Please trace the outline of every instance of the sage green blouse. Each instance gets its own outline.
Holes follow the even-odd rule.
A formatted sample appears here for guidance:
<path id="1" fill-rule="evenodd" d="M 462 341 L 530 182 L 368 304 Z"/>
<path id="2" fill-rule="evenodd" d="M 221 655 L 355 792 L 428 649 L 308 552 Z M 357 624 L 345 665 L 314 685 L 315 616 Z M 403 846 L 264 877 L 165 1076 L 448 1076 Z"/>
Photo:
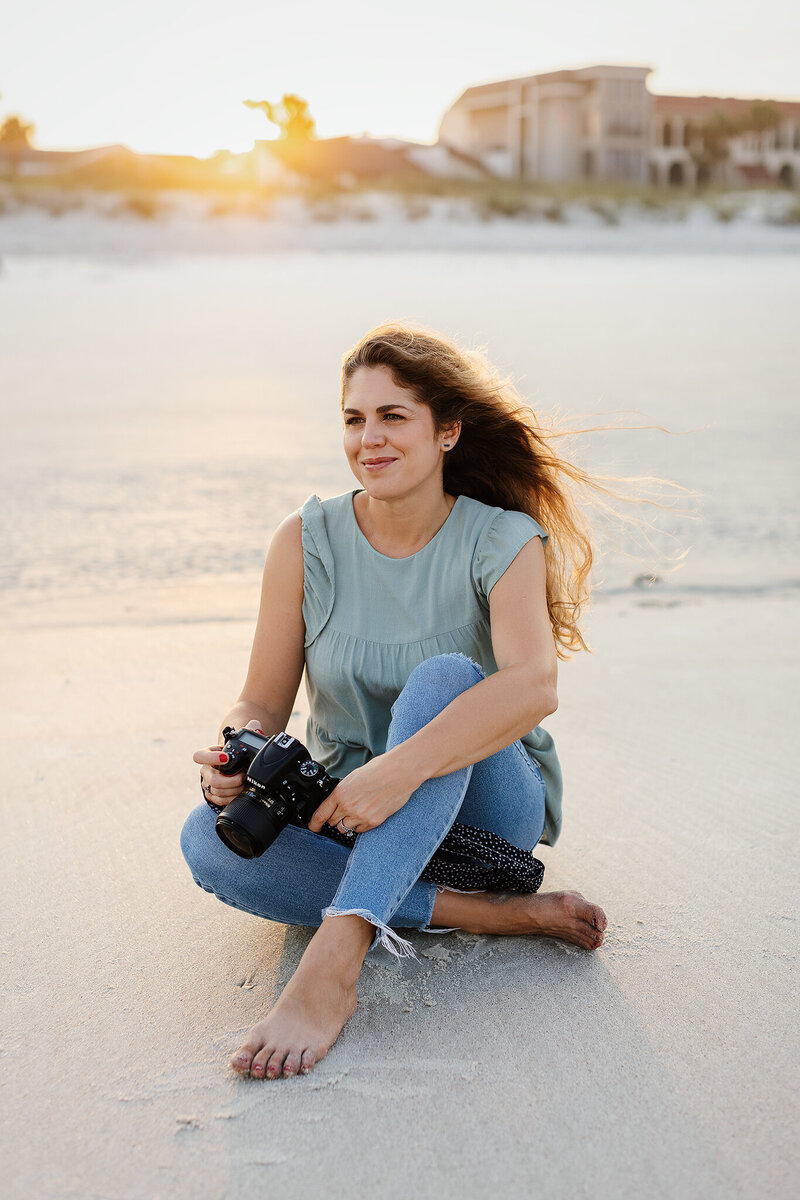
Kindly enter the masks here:
<path id="1" fill-rule="evenodd" d="M 309 750 L 333 776 L 342 777 L 385 750 L 392 706 L 414 667 L 433 655 L 461 652 L 479 664 L 487 675 L 497 671 L 490 638 L 489 601 L 491 590 L 525 544 L 537 535 L 545 542 L 547 534 L 528 514 L 491 507 L 463 495 L 458 496 L 448 518 L 430 542 L 413 555 L 392 559 L 375 550 L 361 531 L 352 506 L 357 490 L 323 501 L 313 494 L 301 508 L 304 567 L 304 602 L 306 674 L 310 710 L 306 738 Z M 540 726 L 522 738 L 523 745 L 541 769 L 546 791 L 545 842 L 554 845 L 561 828 L 562 773 L 552 737 Z"/>

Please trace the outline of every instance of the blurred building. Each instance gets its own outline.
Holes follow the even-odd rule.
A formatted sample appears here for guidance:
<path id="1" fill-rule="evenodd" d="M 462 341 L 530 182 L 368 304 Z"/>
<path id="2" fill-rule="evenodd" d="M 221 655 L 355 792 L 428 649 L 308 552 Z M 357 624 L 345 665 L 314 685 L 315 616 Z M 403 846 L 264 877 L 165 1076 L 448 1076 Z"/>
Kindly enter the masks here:
<path id="1" fill-rule="evenodd" d="M 128 168 L 137 157 L 124 146 L 114 145 L 75 151 L 44 151 L 27 145 L 11 147 L 0 146 L 0 175 L 13 175 L 30 178 L 69 175 L 96 167 L 100 164 L 122 163 Z"/>
<path id="2" fill-rule="evenodd" d="M 344 136 L 336 138 L 304 140 L 300 142 L 280 139 L 257 141 L 250 155 L 256 181 L 262 184 L 292 184 L 303 178 L 332 182 L 344 187 L 354 187 L 382 180 L 396 183 L 420 181 L 432 177 L 479 179 L 492 176 L 491 170 L 476 156 L 444 143 L 429 145 L 394 139 L 355 138 Z"/>
<path id="3" fill-rule="evenodd" d="M 752 122 L 754 126 L 724 138 L 724 155 L 716 162 L 703 127 L 716 120 L 731 125 L 747 123 L 753 117 L 754 101 L 744 99 L 703 96 L 694 97 L 653 95 L 654 109 L 651 125 L 650 176 L 652 182 L 662 185 L 696 185 L 711 182 L 732 186 L 744 184 L 780 184 L 790 187 L 800 185 L 800 102 L 776 101 L 756 101 L 756 107 L 773 109 L 779 119 L 770 127 L 760 128 L 758 119 Z"/>
<path id="4" fill-rule="evenodd" d="M 438 141 L 482 161 L 497 177 L 558 182 L 598 179 L 668 184 L 778 182 L 790 186 L 800 185 L 800 103 L 654 95 L 647 89 L 650 67 L 601 65 L 504 80 L 468 88 L 442 118 Z M 749 129 L 714 141 L 713 148 L 705 144 L 702 126 L 710 119 L 734 122 L 749 115 L 758 106 L 769 127 Z"/>

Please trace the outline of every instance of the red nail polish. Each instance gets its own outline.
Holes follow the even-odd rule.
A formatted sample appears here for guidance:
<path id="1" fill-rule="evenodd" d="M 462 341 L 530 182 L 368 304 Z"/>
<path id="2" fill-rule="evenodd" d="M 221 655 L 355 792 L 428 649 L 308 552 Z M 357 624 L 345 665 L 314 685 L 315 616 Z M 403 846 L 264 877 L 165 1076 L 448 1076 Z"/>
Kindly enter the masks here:
<path id="1" fill-rule="evenodd" d="M 220 753 L 219 758 L 219 762 L 223 764 L 227 763 L 229 761 L 229 757 L 227 753 Z"/>

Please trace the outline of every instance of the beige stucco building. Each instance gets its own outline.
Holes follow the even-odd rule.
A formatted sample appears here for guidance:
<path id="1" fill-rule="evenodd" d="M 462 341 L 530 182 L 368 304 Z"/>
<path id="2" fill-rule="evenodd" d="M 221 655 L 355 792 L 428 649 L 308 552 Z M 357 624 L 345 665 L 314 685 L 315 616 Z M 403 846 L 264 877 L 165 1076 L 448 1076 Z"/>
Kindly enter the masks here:
<path id="1" fill-rule="evenodd" d="M 479 159 L 494 174 L 503 178 L 557 182 L 608 178 L 636 183 L 693 184 L 714 178 L 730 184 L 767 180 L 792 185 L 800 184 L 800 103 L 774 101 L 768 103 L 780 112 L 781 124 L 775 128 L 730 139 L 728 159 L 710 166 L 699 162 L 696 127 L 713 112 L 721 111 L 732 117 L 748 111 L 753 101 L 727 98 L 658 96 L 647 89 L 651 67 L 600 65 L 504 80 L 468 88 L 445 114 L 439 128 L 439 141 Z"/>
<path id="2" fill-rule="evenodd" d="M 728 139 L 726 159 L 714 164 L 706 163 L 702 154 L 702 125 L 711 118 L 720 115 L 733 121 L 748 116 L 754 101 L 730 97 L 654 95 L 653 117 L 651 129 L 650 180 L 660 185 L 697 185 L 712 181 L 731 186 L 761 183 L 800 187 L 800 102 L 766 101 L 779 115 L 779 123 L 771 128 L 746 130 Z"/>
<path id="3" fill-rule="evenodd" d="M 496 175 L 508 178 L 559 181 L 586 178 L 621 178 L 644 183 L 648 177 L 649 133 L 653 98 L 645 86 L 651 67 L 595 66 L 512 79 L 468 88 L 446 113 L 440 125 L 439 139 L 468 153 L 479 155 Z"/>

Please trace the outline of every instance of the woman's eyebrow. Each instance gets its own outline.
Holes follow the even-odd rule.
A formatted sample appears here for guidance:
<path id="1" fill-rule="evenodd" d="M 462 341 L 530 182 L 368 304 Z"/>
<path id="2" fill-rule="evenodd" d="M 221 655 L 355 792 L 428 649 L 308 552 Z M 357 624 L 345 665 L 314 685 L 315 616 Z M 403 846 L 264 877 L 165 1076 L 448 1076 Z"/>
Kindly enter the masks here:
<path id="1" fill-rule="evenodd" d="M 397 408 L 403 408 L 410 412 L 413 411 L 401 402 L 380 406 L 375 411 L 379 414 L 390 411 Z M 348 407 L 342 410 L 344 414 L 363 415 L 360 410 Z"/>

